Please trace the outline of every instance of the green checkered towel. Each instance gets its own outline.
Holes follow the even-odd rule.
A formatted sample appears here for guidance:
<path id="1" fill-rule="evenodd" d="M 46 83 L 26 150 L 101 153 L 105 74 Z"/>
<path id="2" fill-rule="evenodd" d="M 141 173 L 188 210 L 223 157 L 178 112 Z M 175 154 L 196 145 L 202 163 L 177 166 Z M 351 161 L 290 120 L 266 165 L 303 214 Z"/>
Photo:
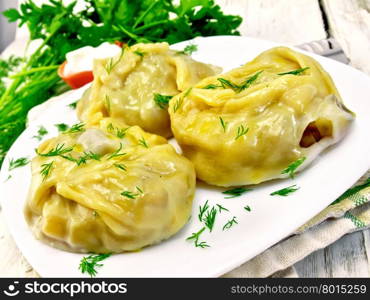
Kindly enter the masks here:
<path id="1" fill-rule="evenodd" d="M 224 277 L 265 277 L 269 276 L 280 277 L 288 277 L 295 276 L 294 271 L 290 267 L 294 264 L 313 252 L 319 249 L 324 248 L 337 240 L 347 233 L 365 229 L 370 227 L 370 171 L 368 171 L 356 184 L 325 209 L 305 224 L 296 230 L 293 235 L 273 246 L 264 252 L 239 267 L 224 275 Z"/>

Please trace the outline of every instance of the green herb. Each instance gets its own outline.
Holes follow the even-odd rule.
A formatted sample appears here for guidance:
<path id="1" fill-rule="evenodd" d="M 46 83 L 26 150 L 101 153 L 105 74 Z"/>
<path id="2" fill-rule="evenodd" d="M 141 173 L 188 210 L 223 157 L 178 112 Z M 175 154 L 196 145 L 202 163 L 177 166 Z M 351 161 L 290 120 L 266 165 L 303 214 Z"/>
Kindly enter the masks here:
<path id="1" fill-rule="evenodd" d="M 93 212 L 93 216 L 96 217 L 100 216 L 99 215 L 98 212 L 94 210 Z"/>
<path id="2" fill-rule="evenodd" d="M 115 163 L 114 166 L 124 171 L 126 171 L 127 170 L 125 165 L 123 164 L 121 164 Z"/>
<path id="3" fill-rule="evenodd" d="M 221 87 L 225 89 L 228 88 L 230 88 L 234 90 L 235 91 L 237 91 L 239 88 L 239 86 L 226 79 L 222 78 L 217 78 L 217 80 L 221 83 Z"/>
<path id="4" fill-rule="evenodd" d="M 278 190 L 270 194 L 271 195 L 287 196 L 288 195 L 298 190 L 300 188 L 295 185 L 291 185 L 293 186 L 289 186 L 289 187 Z"/>
<path id="5" fill-rule="evenodd" d="M 136 185 L 136 189 L 137 189 L 139 193 L 143 194 L 144 193 L 142 189 L 137 186 Z"/>
<path id="6" fill-rule="evenodd" d="M 106 109 L 108 113 L 109 114 L 110 114 L 111 106 L 111 104 L 110 99 L 108 95 L 105 95 L 105 103 Z"/>
<path id="7" fill-rule="evenodd" d="M 123 191 L 121 194 L 121 195 L 131 199 L 135 199 L 138 195 L 139 194 L 136 194 L 130 191 Z"/>
<path id="8" fill-rule="evenodd" d="M 226 132 L 226 128 L 228 124 L 228 122 L 225 122 L 222 117 L 219 117 L 220 122 L 224 132 Z"/>
<path id="9" fill-rule="evenodd" d="M 243 127 L 245 126 L 241 125 L 239 126 L 238 126 L 237 130 L 237 134 L 235 138 L 235 140 L 236 140 L 247 133 L 249 130 L 249 128 L 245 128 Z"/>
<path id="10" fill-rule="evenodd" d="M 287 72 L 279 73 L 277 74 L 280 75 L 289 75 L 287 74 L 296 75 L 300 75 L 306 70 L 310 68 L 308 67 L 304 67 L 306 68 L 302 68 Z"/>
<path id="11" fill-rule="evenodd" d="M 285 169 L 280 173 L 283 174 L 289 174 L 289 177 L 293 179 L 294 178 L 296 169 L 306 160 L 306 157 L 303 157 L 298 159 L 292 163 Z"/>
<path id="12" fill-rule="evenodd" d="M 139 50 L 137 50 L 133 52 L 135 54 L 141 57 L 142 60 L 143 58 L 146 53 Z"/>
<path id="13" fill-rule="evenodd" d="M 251 210 L 250 206 L 245 206 L 244 209 L 249 212 L 251 211 Z"/>
<path id="14" fill-rule="evenodd" d="M 178 97 L 173 108 L 173 112 L 175 113 L 181 106 L 184 100 L 190 93 L 192 89 L 193 88 L 189 88 L 184 94 L 182 97 Z"/>
<path id="15" fill-rule="evenodd" d="M 215 89 L 223 86 L 219 85 L 211 84 L 208 84 L 208 85 L 202 88 L 203 89 Z"/>
<path id="16" fill-rule="evenodd" d="M 178 51 L 179 54 L 190 55 L 188 56 L 192 55 L 192 53 L 198 50 L 198 48 L 196 44 L 190 44 L 186 46 L 182 51 Z"/>
<path id="17" fill-rule="evenodd" d="M 108 74 L 112 73 L 111 72 L 115 67 L 121 60 L 125 50 L 125 47 L 122 47 L 121 53 L 119 57 L 116 61 L 114 61 L 114 57 L 110 58 L 107 63 L 104 67 L 107 73 Z"/>
<path id="18" fill-rule="evenodd" d="M 230 211 L 228 209 L 219 204 L 216 204 L 219 210 L 219 214 L 220 213 L 224 210 L 225 211 Z"/>
<path id="19" fill-rule="evenodd" d="M 85 127 L 84 129 L 85 124 L 83 123 L 79 123 L 72 125 L 68 130 L 63 133 L 68 134 L 69 134 L 81 132 L 85 131 Z"/>
<path id="20" fill-rule="evenodd" d="M 0 165 L 11 145 L 25 128 L 27 112 L 33 107 L 67 90 L 67 86 L 59 77 L 56 70 L 56 66 L 64 62 L 66 53 L 85 46 L 97 46 L 104 42 L 121 41 L 129 45 L 141 42 L 160 42 L 165 41 L 172 44 L 191 39 L 198 36 L 231 35 L 239 35 L 237 28 L 241 23 L 242 19 L 238 16 L 225 15 L 220 8 L 213 0 L 151 1 L 92 0 L 78 1 L 87 7 L 82 11 L 75 9 L 77 1 L 71 1 L 53 0 L 38 6 L 33 0 L 21 2 L 19 11 L 11 9 L 3 13 L 9 20 L 28 27 L 31 40 L 41 39 L 42 43 L 38 49 L 27 59 L 19 72 L 5 90 L 0 88 Z M 12 69 L 17 63 L 5 61 L 6 69 Z M 108 69 L 112 69 L 114 63 L 113 59 Z M 0 70 L 4 69 L 1 65 Z"/>
<path id="21" fill-rule="evenodd" d="M 126 129 L 121 129 L 117 127 L 114 127 L 112 123 L 111 123 L 107 126 L 107 130 L 111 133 L 114 134 L 119 138 L 121 139 L 125 137 L 127 130 L 131 127 L 124 128 Z"/>
<path id="22" fill-rule="evenodd" d="M 16 168 L 25 166 L 26 165 L 30 162 L 27 157 L 23 157 L 16 159 L 17 160 L 11 159 L 9 162 L 9 168 L 8 170 L 10 171 Z"/>
<path id="23" fill-rule="evenodd" d="M 228 229 L 230 229 L 234 224 L 238 224 L 237 220 L 236 222 L 236 218 L 235 216 L 230 220 L 223 226 L 223 230 Z"/>
<path id="24" fill-rule="evenodd" d="M 248 88 L 256 81 L 259 76 L 263 71 L 264 70 L 262 70 L 258 72 L 254 75 L 247 79 L 244 83 L 239 86 L 238 91 L 239 92 L 243 91 L 243 90 Z"/>
<path id="25" fill-rule="evenodd" d="M 170 100 L 171 100 L 173 96 L 167 95 L 163 95 L 156 93 L 154 93 L 154 100 L 157 105 L 162 109 L 167 109 L 168 104 Z"/>
<path id="26" fill-rule="evenodd" d="M 76 109 L 78 102 L 79 101 L 76 101 L 68 105 L 70 108 L 75 109 Z"/>
<path id="27" fill-rule="evenodd" d="M 227 197 L 224 198 L 227 199 L 238 197 L 247 192 L 251 191 L 252 189 L 245 188 L 241 187 L 237 187 L 239 188 L 235 188 L 221 192 L 226 195 L 231 195 Z"/>
<path id="28" fill-rule="evenodd" d="M 46 163 L 41 165 L 41 169 L 40 173 L 43 178 L 43 180 L 44 182 L 49 175 L 50 175 L 51 171 L 51 170 L 53 166 L 54 161 L 50 162 L 52 163 Z"/>
<path id="29" fill-rule="evenodd" d="M 72 151 L 73 149 L 73 147 L 64 148 L 64 144 L 57 144 L 57 146 L 46 153 L 42 153 L 38 152 L 38 149 L 35 149 L 36 153 L 40 156 L 46 157 L 59 156 L 60 156 L 64 154 Z"/>
<path id="30" fill-rule="evenodd" d="M 108 160 L 113 158 L 121 156 L 126 155 L 126 153 L 119 153 L 122 149 L 123 145 L 122 147 L 122 143 L 120 143 L 120 145 L 118 149 L 111 154 L 108 158 Z"/>
<path id="31" fill-rule="evenodd" d="M 10 74 L 12 72 L 23 62 L 22 58 L 11 55 L 9 58 L 5 59 L 0 59 L 0 95 L 1 95 L 5 92 L 6 88 L 6 84 L 4 80 L 3 79 L 7 78 Z"/>
<path id="32" fill-rule="evenodd" d="M 204 223 L 209 230 L 211 232 L 214 226 L 215 221 L 216 219 L 217 211 L 213 206 L 209 211 L 208 209 L 203 220 L 204 222 Z"/>
<path id="33" fill-rule="evenodd" d="M 201 223 L 203 220 L 203 216 L 208 209 L 209 208 L 208 201 L 207 199 L 205 203 L 203 206 L 199 206 L 199 209 L 198 218 Z"/>
<path id="34" fill-rule="evenodd" d="M 198 231 L 199 232 L 193 233 L 191 233 L 193 234 L 185 239 L 189 241 L 194 240 L 194 243 L 195 247 L 206 248 L 206 247 L 210 247 L 207 243 L 203 241 L 204 242 L 199 242 L 200 235 L 203 233 L 206 228 L 204 226 L 203 228 Z"/>
<path id="35" fill-rule="evenodd" d="M 146 148 L 150 148 L 149 147 L 147 143 L 143 137 L 140 139 L 139 139 L 138 143 L 144 147 Z"/>
<path id="36" fill-rule="evenodd" d="M 82 258 L 79 266 L 79 270 L 83 273 L 82 274 L 86 273 L 90 275 L 92 277 L 96 276 L 97 272 L 96 268 L 103 266 L 104 265 L 99 263 L 99 262 L 111 256 L 111 252 L 106 254 L 93 254 Z"/>
<path id="37" fill-rule="evenodd" d="M 91 151 L 87 151 L 89 152 L 84 152 L 84 156 L 83 156 L 85 160 L 90 160 L 88 159 L 93 160 L 100 161 L 101 155 L 98 154 Z"/>
<path id="38" fill-rule="evenodd" d="M 41 126 L 40 125 L 38 132 L 37 131 L 38 135 L 36 136 L 34 136 L 32 137 L 38 140 L 41 141 L 44 135 L 45 136 L 47 133 L 48 135 L 48 132 L 45 127 Z"/>
<path id="39" fill-rule="evenodd" d="M 69 128 L 70 127 L 66 124 L 64 123 L 61 123 L 53 125 L 57 128 L 59 132 L 64 132 L 68 130 Z"/>

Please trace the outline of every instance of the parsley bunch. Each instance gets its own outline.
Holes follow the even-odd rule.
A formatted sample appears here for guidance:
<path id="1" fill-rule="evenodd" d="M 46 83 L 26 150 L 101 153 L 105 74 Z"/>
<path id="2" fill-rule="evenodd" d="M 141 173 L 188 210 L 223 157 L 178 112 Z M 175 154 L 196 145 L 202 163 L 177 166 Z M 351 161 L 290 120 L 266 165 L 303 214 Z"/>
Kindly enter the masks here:
<path id="1" fill-rule="evenodd" d="M 242 20 L 240 16 L 225 15 L 213 0 L 181 0 L 177 6 L 173 0 L 145 0 L 141 1 L 121 0 L 85 0 L 86 9 L 76 12 L 76 2 L 66 5 L 60 0 L 50 0 L 48 4 L 36 5 L 32 0 L 28 0 L 20 5 L 20 10 L 12 9 L 3 12 L 10 22 L 18 21 L 20 26 L 25 24 L 30 32 L 30 40 L 41 39 L 42 44 L 24 63 L 21 71 L 12 77 L 12 82 L 6 87 L 0 88 L 0 166 L 11 145 L 25 128 L 27 114 L 30 109 L 52 97 L 65 91 L 67 87 L 58 76 L 56 71 L 58 67 L 65 59 L 66 53 L 87 45 L 97 46 L 104 42 L 120 41 L 130 45 L 139 42 L 160 42 L 165 41 L 171 44 L 190 39 L 199 36 L 224 35 L 239 35 L 237 29 Z M 5 63 L 9 69 L 13 68 L 14 60 Z M 3 76 L 8 76 L 7 72 L 0 76 L 0 83 Z"/>

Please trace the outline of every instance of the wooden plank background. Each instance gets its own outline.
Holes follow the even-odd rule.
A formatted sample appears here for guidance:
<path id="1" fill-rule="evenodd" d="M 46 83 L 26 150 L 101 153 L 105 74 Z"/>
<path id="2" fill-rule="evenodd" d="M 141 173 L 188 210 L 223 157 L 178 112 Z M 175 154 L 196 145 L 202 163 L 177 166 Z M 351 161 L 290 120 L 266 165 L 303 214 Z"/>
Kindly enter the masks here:
<path id="1" fill-rule="evenodd" d="M 225 12 L 240 15 L 245 19 L 240 29 L 243 35 L 270 40 L 290 45 L 297 45 L 331 37 L 337 39 L 353 66 L 365 72 L 370 75 L 370 0 L 217 0 Z M 370 229 L 345 236 L 327 248 L 316 251 L 295 265 L 298 275 L 302 277 L 370 277 L 369 259 L 370 255 Z M 3 221 L 3 217 L 0 213 L 0 258 L 0 276 L 34 276 L 35 274 L 31 267 L 25 262 L 13 241 Z M 364 95 L 364 98 L 369 98 L 369 95 Z"/>

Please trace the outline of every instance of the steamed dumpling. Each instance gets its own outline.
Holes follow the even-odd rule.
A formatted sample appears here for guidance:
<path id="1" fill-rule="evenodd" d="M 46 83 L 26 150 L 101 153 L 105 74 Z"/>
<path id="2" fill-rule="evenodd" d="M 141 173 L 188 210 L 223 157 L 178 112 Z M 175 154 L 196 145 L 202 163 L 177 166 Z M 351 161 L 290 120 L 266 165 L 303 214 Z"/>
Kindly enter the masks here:
<path id="1" fill-rule="evenodd" d="M 299 170 L 303 169 L 325 148 L 339 141 L 347 131 L 351 122 L 354 118 L 354 114 L 345 108 L 339 94 L 330 77 L 314 59 L 284 47 L 278 47 L 266 51 L 247 64 L 222 75 L 206 78 L 194 86 L 191 90 L 178 95 L 171 100 L 169 108 L 172 130 L 186 157 L 194 163 L 198 178 L 210 184 L 221 186 L 234 186 L 259 183 L 267 180 L 289 176 L 281 172 L 297 160 L 304 161 Z"/>
<path id="2" fill-rule="evenodd" d="M 36 237 L 54 247 L 75 252 L 93 252 L 98 253 L 131 251 L 159 242 L 172 236 L 186 224 L 190 216 L 193 196 L 195 189 L 195 169 L 188 160 L 175 152 L 174 148 L 162 137 L 146 133 L 136 126 L 130 127 L 109 118 L 104 118 L 95 126 L 76 133 L 62 134 L 46 141 L 39 146 L 38 153 L 45 154 L 58 148 L 60 156 L 36 156 L 32 162 L 32 182 L 25 210 L 26 218 Z"/>
<path id="3" fill-rule="evenodd" d="M 154 94 L 173 96 L 193 85 L 203 78 L 219 73 L 221 69 L 193 60 L 191 57 L 169 49 L 168 43 L 157 43 L 155 44 L 137 44 L 131 47 L 124 48 L 121 56 L 108 59 L 96 60 L 94 64 L 94 80 L 91 88 L 79 102 L 77 109 L 78 116 L 83 121 L 90 124 L 96 124 L 102 117 L 111 117 L 130 125 L 138 125 L 146 131 L 166 137 L 172 136 L 170 123 L 166 105 L 158 105 L 154 100 Z"/>

